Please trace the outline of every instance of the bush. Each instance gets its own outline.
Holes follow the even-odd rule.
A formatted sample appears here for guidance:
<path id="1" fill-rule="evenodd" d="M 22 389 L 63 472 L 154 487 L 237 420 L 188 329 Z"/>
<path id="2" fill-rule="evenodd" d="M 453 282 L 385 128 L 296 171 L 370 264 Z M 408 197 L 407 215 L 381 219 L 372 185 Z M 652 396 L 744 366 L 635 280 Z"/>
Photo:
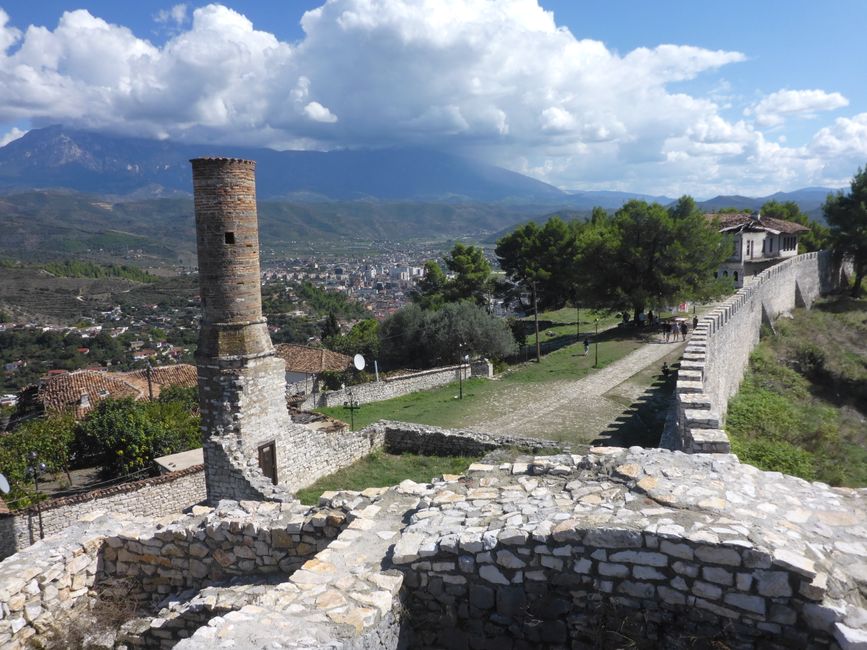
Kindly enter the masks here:
<path id="1" fill-rule="evenodd" d="M 802 374 L 813 379 L 818 379 L 822 377 L 826 374 L 826 355 L 824 351 L 813 343 L 808 342 L 799 344 L 794 351 L 794 358 L 797 370 Z"/>
<path id="2" fill-rule="evenodd" d="M 35 451 L 37 455 L 37 461 L 45 464 L 47 473 L 67 471 L 73 460 L 70 450 L 74 436 L 75 420 L 68 416 L 55 416 L 28 421 L 19 426 L 13 431 L 0 436 L 0 467 L 10 483 L 11 491 L 6 500 L 17 502 L 14 507 L 25 507 L 33 493 L 33 479 L 27 475 L 27 468 L 31 461 L 28 454 Z"/>
<path id="3" fill-rule="evenodd" d="M 200 446 L 199 418 L 195 415 L 180 401 L 152 402 L 136 402 L 129 398 L 117 400 L 103 400 L 80 425 L 76 441 L 77 447 L 85 455 L 95 458 L 107 478 L 121 477 L 150 467 L 155 458 Z"/>
<path id="4" fill-rule="evenodd" d="M 750 464 L 767 471 L 775 471 L 809 480 L 816 480 L 816 471 L 812 455 L 808 452 L 785 441 L 760 438 L 754 439 L 749 439 L 738 436 L 731 436 L 732 451 L 737 455 L 742 462 Z"/>

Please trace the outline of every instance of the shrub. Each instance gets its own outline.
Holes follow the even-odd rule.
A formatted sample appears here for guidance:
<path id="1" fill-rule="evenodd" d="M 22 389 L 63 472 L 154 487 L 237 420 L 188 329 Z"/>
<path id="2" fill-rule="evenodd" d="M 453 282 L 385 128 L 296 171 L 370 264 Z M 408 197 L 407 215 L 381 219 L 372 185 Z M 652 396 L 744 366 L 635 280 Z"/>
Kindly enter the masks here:
<path id="1" fill-rule="evenodd" d="M 750 439 L 739 436 L 731 436 L 732 451 L 736 454 L 742 462 L 750 464 L 767 471 L 776 471 L 814 481 L 816 475 L 813 456 L 808 452 L 787 442 L 780 440 L 773 440 L 762 438 Z"/>
<path id="2" fill-rule="evenodd" d="M 88 415 L 79 428 L 76 444 L 83 454 L 96 458 L 104 474 L 109 478 L 120 477 L 150 467 L 154 458 L 200 446 L 199 418 L 190 412 L 183 403 L 178 401 L 156 402 L 136 402 L 128 398 L 117 400 L 104 400 Z"/>

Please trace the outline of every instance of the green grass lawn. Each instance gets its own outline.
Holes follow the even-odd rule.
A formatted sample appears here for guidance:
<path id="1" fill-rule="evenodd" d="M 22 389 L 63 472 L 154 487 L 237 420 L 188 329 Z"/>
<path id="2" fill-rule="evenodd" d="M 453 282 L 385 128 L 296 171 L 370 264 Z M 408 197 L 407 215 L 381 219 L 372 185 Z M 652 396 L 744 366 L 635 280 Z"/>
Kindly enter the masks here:
<path id="1" fill-rule="evenodd" d="M 398 484 L 402 481 L 408 479 L 421 483 L 429 482 L 432 478 L 445 474 L 462 474 L 476 458 L 459 456 L 424 456 L 413 454 L 390 454 L 383 452 L 375 452 L 361 460 L 328 476 L 322 478 L 309 487 L 299 491 L 296 495 L 304 505 L 315 505 L 322 492 L 332 490 L 363 490 L 369 487 L 384 487 Z"/>
<path id="2" fill-rule="evenodd" d="M 463 399 L 458 399 L 460 389 L 458 382 L 434 389 L 414 393 L 389 400 L 362 405 L 355 413 L 355 428 L 360 429 L 380 419 L 388 419 L 453 428 L 465 427 L 499 413 L 484 413 L 486 399 L 496 394 L 508 393 L 512 387 L 521 384 L 538 384 L 569 379 L 579 379 L 594 371 L 593 365 L 596 358 L 595 344 L 591 346 L 589 354 L 584 357 L 582 344 L 572 344 L 542 357 L 541 363 L 530 361 L 510 367 L 495 381 L 475 378 L 463 383 Z M 599 369 L 625 356 L 642 345 L 644 334 L 629 328 L 616 328 L 600 333 L 598 348 Z M 330 416 L 346 421 L 350 420 L 349 411 L 341 406 L 316 409 Z"/>

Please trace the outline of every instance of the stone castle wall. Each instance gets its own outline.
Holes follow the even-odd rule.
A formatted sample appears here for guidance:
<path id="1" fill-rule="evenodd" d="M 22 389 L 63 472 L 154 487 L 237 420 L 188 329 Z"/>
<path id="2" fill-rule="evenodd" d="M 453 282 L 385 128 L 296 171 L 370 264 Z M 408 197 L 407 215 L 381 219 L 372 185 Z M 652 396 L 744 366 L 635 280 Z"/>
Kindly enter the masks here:
<path id="1" fill-rule="evenodd" d="M 203 465 L 137 481 L 92 491 L 84 494 L 56 499 L 40 504 L 44 536 L 54 535 L 76 522 L 83 516 L 93 512 L 106 511 L 120 512 L 135 516 L 158 517 L 179 513 L 193 505 L 204 502 L 206 498 Z M 0 516 L 0 558 L 5 558 L 29 546 L 40 539 L 39 516 L 35 506 L 27 509 Z"/>
<path id="2" fill-rule="evenodd" d="M 459 381 L 461 377 L 465 380 L 471 377 L 493 378 L 493 366 L 487 359 L 481 359 L 462 366 L 458 365 L 438 368 L 386 378 L 378 382 L 360 384 L 347 389 L 323 392 L 309 397 L 303 404 L 304 408 L 340 406 L 349 401 L 350 391 L 354 401 L 359 404 L 363 404 L 390 399 L 422 390 L 426 390 Z"/>
<path id="3" fill-rule="evenodd" d="M 815 252 L 797 256 L 770 267 L 700 320 L 683 354 L 678 375 L 674 421 L 661 442 L 661 446 L 693 452 L 728 453 L 730 445 L 723 429 L 723 423 L 729 399 L 736 394 L 748 366 L 750 354 L 758 342 L 762 323 L 769 323 L 780 314 L 796 307 L 809 307 L 818 296 L 834 291 L 839 285 L 840 272 L 834 265 L 829 252 Z"/>

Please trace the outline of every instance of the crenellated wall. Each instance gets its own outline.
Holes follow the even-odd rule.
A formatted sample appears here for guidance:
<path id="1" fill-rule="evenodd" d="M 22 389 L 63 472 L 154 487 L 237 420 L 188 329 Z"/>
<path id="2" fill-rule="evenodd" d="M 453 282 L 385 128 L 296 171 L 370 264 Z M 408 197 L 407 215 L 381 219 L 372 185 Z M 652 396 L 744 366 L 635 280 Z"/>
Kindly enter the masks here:
<path id="1" fill-rule="evenodd" d="M 756 276 L 753 282 L 739 290 L 710 313 L 702 317 L 683 354 L 678 375 L 674 420 L 661 441 L 660 446 L 692 452 L 728 453 L 730 446 L 723 425 L 729 399 L 736 394 L 748 366 L 750 354 L 758 342 L 762 324 L 769 324 L 780 314 L 796 307 L 810 307 L 817 297 L 835 290 L 840 284 L 840 269 L 834 265 L 830 253 L 822 251 L 800 255 L 773 266 Z"/>

